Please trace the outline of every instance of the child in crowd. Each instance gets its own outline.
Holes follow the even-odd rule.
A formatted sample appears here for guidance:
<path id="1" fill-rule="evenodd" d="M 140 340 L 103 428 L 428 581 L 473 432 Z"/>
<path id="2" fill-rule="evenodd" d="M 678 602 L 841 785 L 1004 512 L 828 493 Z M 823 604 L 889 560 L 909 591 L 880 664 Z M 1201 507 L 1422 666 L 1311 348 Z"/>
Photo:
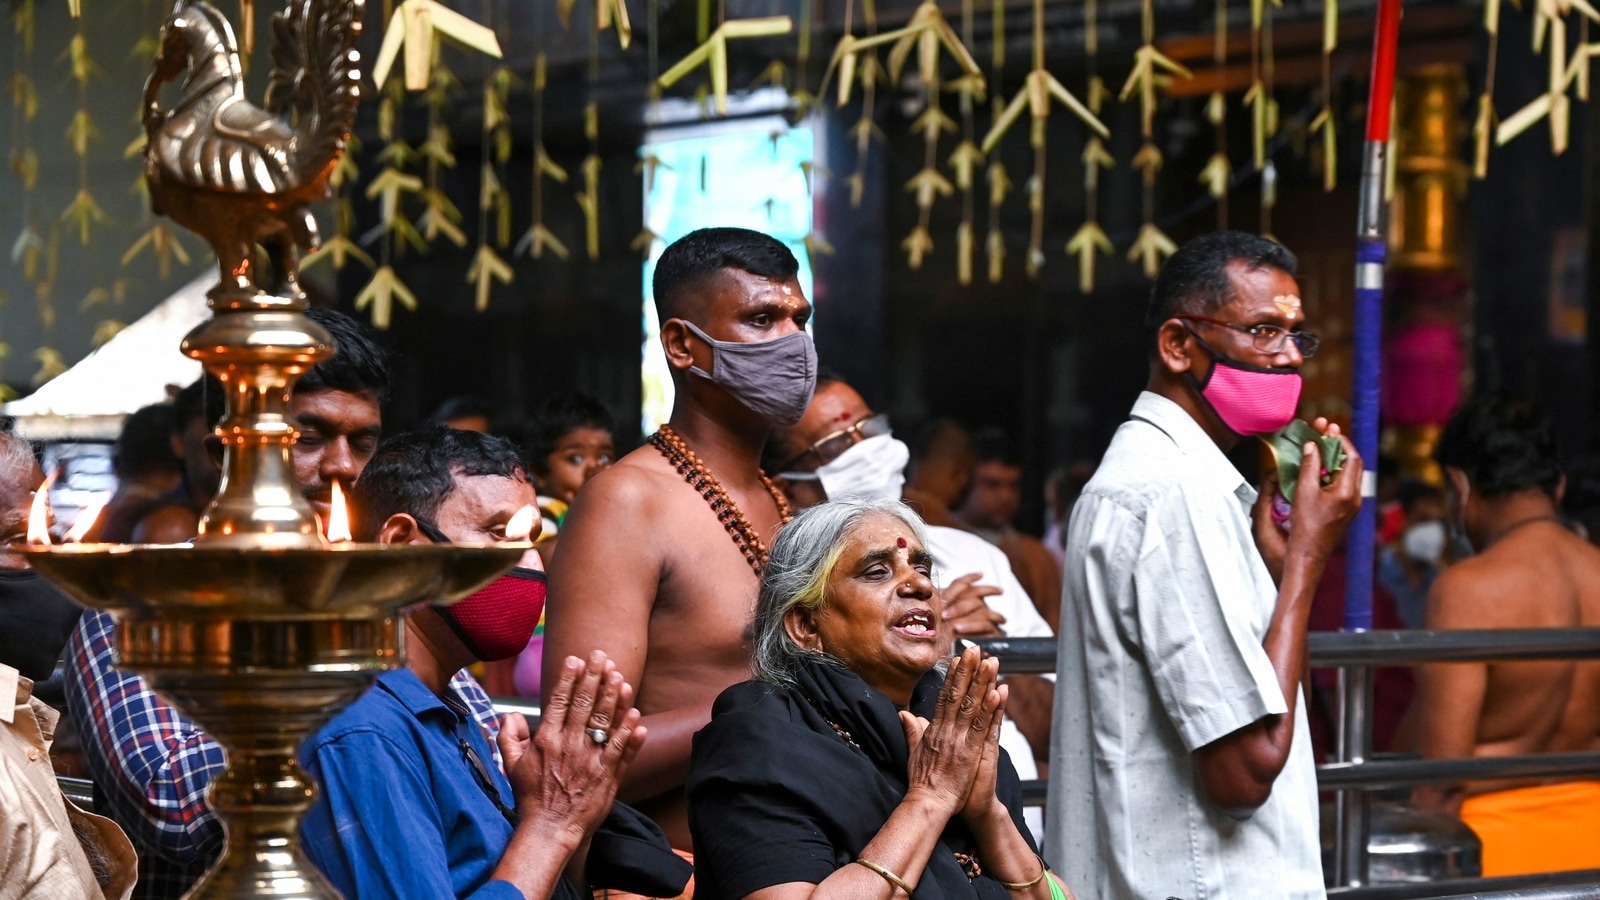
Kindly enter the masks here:
<path id="1" fill-rule="evenodd" d="M 547 568 L 554 554 L 561 525 L 574 498 L 587 481 L 611 465 L 616 456 L 610 413 L 597 398 L 578 392 L 562 392 L 547 398 L 535 412 L 527 431 L 526 447 L 543 520 L 536 548 Z M 539 697 L 544 624 L 541 620 L 529 645 L 518 658 L 515 673 L 515 685 L 518 695 Z"/>

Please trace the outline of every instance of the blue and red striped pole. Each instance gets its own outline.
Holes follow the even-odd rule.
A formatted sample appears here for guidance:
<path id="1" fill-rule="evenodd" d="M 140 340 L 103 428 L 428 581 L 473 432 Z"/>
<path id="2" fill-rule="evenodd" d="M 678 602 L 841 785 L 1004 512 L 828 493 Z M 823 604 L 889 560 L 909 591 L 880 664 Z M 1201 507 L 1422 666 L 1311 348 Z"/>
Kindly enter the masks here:
<path id="1" fill-rule="evenodd" d="M 1386 258 L 1385 189 L 1401 0 L 1379 0 L 1359 201 L 1355 287 L 1353 388 L 1350 436 L 1367 467 L 1361 488 L 1363 503 L 1347 535 L 1347 583 L 1344 626 L 1347 631 L 1371 630 L 1376 526 L 1376 475 L 1378 450 L 1383 294 Z M 1359 789 L 1339 791 L 1336 799 L 1335 884 L 1358 888 L 1368 880 L 1369 796 Z M 1341 712 L 1337 755 L 1341 762 L 1363 764 L 1371 751 L 1372 671 L 1366 667 L 1346 667 L 1339 671 L 1338 700 Z"/>
<path id="2" fill-rule="evenodd" d="M 1363 506 L 1348 532 L 1347 587 L 1344 625 L 1347 630 L 1371 630 L 1377 509 L 1375 503 L 1379 429 L 1379 405 L 1384 281 L 1386 260 L 1385 189 L 1401 0 L 1379 0 L 1359 201 L 1355 286 L 1353 388 L 1350 436 L 1367 469 L 1362 489 Z"/>

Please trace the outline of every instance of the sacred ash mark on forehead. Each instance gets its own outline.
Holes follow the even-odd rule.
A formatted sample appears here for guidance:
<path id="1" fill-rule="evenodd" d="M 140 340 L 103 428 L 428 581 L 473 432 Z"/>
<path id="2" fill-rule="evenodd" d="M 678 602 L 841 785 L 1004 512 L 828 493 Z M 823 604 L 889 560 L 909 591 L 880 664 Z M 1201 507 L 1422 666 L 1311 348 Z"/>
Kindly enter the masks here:
<path id="1" fill-rule="evenodd" d="M 1303 308 L 1301 297 L 1293 294 L 1274 295 L 1273 302 L 1284 315 L 1291 316 L 1301 312 Z"/>

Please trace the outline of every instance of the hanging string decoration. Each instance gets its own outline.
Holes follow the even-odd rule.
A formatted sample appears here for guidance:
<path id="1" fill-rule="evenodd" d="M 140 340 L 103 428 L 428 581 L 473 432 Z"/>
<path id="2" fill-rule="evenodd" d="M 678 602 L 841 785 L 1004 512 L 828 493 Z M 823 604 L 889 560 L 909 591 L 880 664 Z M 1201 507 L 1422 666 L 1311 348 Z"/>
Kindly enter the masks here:
<path id="1" fill-rule="evenodd" d="M 1003 281 L 1005 258 L 1005 243 L 1001 220 L 1002 207 L 1012 185 L 1003 163 L 997 158 L 991 158 L 985 174 L 985 180 L 989 187 L 988 219 L 985 252 L 988 281 L 992 284 Z M 994 99 L 993 117 L 998 117 L 1003 110 L 1003 80 L 1006 55 L 1005 0 L 993 0 L 991 15 L 991 81 Z M 1088 0 L 1091 9 L 1098 0 Z"/>
<path id="2" fill-rule="evenodd" d="M 1141 262 L 1147 277 L 1154 278 L 1163 260 L 1177 251 L 1176 245 L 1154 222 L 1154 190 L 1158 174 L 1163 164 L 1162 155 L 1153 141 L 1154 117 L 1157 105 L 1157 89 L 1165 78 L 1173 76 L 1191 78 L 1193 73 L 1159 51 L 1154 44 L 1155 26 L 1153 0 L 1142 0 L 1141 25 L 1143 43 L 1135 55 L 1135 64 L 1119 95 L 1124 101 L 1138 90 L 1141 107 L 1141 133 L 1144 143 L 1132 161 L 1132 166 L 1142 172 L 1143 188 L 1143 224 L 1128 254 L 1129 261 Z"/>
<path id="3" fill-rule="evenodd" d="M 370 280 L 357 294 L 354 303 L 356 311 L 371 308 L 371 319 L 375 328 L 385 329 L 390 325 L 394 303 L 416 310 L 416 299 L 393 268 L 392 261 L 398 245 L 409 245 L 418 252 L 425 252 L 427 244 L 401 208 L 402 196 L 419 194 L 423 187 L 422 178 L 405 171 L 420 160 L 420 155 L 403 140 L 397 137 L 397 120 L 403 113 L 404 85 L 395 80 L 380 101 L 378 115 L 378 135 L 387 143 L 376 159 L 385 167 L 368 183 L 365 193 L 366 199 L 378 201 L 379 222 L 363 238 L 363 243 L 378 242 L 379 253 L 378 264 Z"/>
<path id="4" fill-rule="evenodd" d="M 493 30 L 475 22 L 435 0 L 404 0 L 391 16 L 373 71 L 374 82 L 383 86 L 397 57 L 404 51 L 404 82 L 406 90 L 415 92 L 427 90 L 431 84 L 430 73 L 439 63 L 439 44 L 441 38 L 447 38 L 495 58 L 501 57 L 501 50 Z"/>
<path id="5" fill-rule="evenodd" d="M 1209 95 L 1205 115 L 1214 128 L 1215 150 L 1200 173 L 1199 179 L 1215 202 L 1217 210 L 1217 226 L 1219 231 L 1227 229 L 1228 211 L 1227 195 L 1232 173 L 1232 167 L 1227 152 L 1227 100 L 1220 86 Z M 1213 64 L 1219 75 L 1225 70 L 1228 50 L 1229 18 L 1226 0 L 1217 0 L 1214 16 Z M 1333 5 L 1337 0 L 1325 0 L 1326 4 Z"/>
<path id="6" fill-rule="evenodd" d="M 656 82 L 659 75 L 659 58 L 657 40 L 659 17 L 659 6 L 656 0 L 650 0 L 647 4 L 648 35 L 647 48 L 647 68 L 651 99 L 658 100 Z M 658 155 L 644 152 L 641 147 L 641 159 L 635 164 L 634 172 L 642 177 L 643 193 L 648 197 L 653 190 L 656 174 L 663 167 L 670 169 Z M 643 258 L 648 259 L 660 237 L 646 222 L 630 244 L 630 249 L 640 253 Z"/>
<path id="7" fill-rule="evenodd" d="M 1114 167 L 1115 161 L 1097 137 L 1092 137 L 1086 144 L 1081 158 L 1085 168 L 1086 208 L 1086 220 L 1070 238 L 1065 248 L 1067 253 L 1077 258 L 1079 265 L 1079 288 L 1082 293 L 1091 293 L 1094 288 L 1098 255 L 1112 255 L 1114 248 L 1108 236 L 1097 221 L 1099 173 Z"/>
<path id="8" fill-rule="evenodd" d="M 615 27 L 620 47 L 625 50 L 631 45 L 632 29 L 625 0 L 596 0 L 596 17 L 595 28 L 596 32 L 609 30 Z"/>
<path id="9" fill-rule="evenodd" d="M 1026 269 L 1030 277 L 1036 277 L 1044 262 L 1043 235 L 1045 214 L 1046 136 L 1052 100 L 1061 103 L 1101 138 L 1109 138 L 1109 131 L 1094 113 L 1054 77 L 1045 67 L 1043 0 L 1034 0 L 1033 68 L 1025 78 L 1023 87 L 994 122 L 982 145 L 983 152 L 990 153 L 1027 107 L 1031 118 L 1030 142 L 1035 154 L 1035 170 L 1028 184 L 1029 205 L 1032 218 Z"/>
<path id="10" fill-rule="evenodd" d="M 958 131 L 956 124 L 940 108 L 940 61 L 945 52 L 954 59 L 964 77 L 976 78 L 978 89 L 982 86 L 982 72 L 933 0 L 924 0 L 904 27 L 861 39 L 847 33 L 836 48 L 828 70 L 839 72 L 839 105 L 847 104 L 862 54 L 888 44 L 888 80 L 897 81 L 913 50 L 917 52 L 919 83 L 926 109 L 912 124 L 912 131 L 924 139 L 924 167 L 907 182 L 906 190 L 915 196 L 919 214 L 917 225 L 901 244 L 911 268 L 917 269 L 934 246 L 929 228 L 933 203 L 938 196 L 950 197 L 955 189 L 938 169 L 938 146 L 941 135 Z"/>
<path id="11" fill-rule="evenodd" d="M 790 96 L 793 106 L 792 121 L 802 122 L 817 105 L 817 96 L 809 92 L 806 87 L 810 70 L 813 33 L 815 29 L 815 0 L 800 0 L 800 21 L 796 52 L 796 74 Z M 810 227 L 801 240 L 813 264 L 819 256 L 834 255 L 835 249 L 816 229 L 814 216 Z M 818 182 L 823 179 L 832 177 L 832 171 L 810 159 L 798 164 L 806 185 L 808 201 L 814 201 Z"/>
<path id="12" fill-rule="evenodd" d="M 1480 180 L 1486 177 L 1490 147 L 1498 120 L 1493 103 L 1493 93 L 1497 69 L 1499 34 L 1500 0 L 1486 0 L 1484 11 L 1484 28 L 1488 38 L 1487 59 L 1483 90 L 1478 102 L 1478 108 L 1472 132 L 1474 149 L 1473 160 L 1473 177 Z"/>
<path id="13" fill-rule="evenodd" d="M 455 168 L 458 163 L 453 151 L 453 136 L 443 116 L 443 109 L 451 102 L 462 86 L 454 74 L 442 63 L 436 63 L 431 73 L 431 83 L 423 98 L 428 114 L 427 136 L 418 150 L 425 164 L 426 187 L 422 193 L 424 211 L 417 224 L 425 240 L 431 243 L 442 236 L 458 247 L 466 246 L 467 238 L 460 225 L 463 213 L 439 186 L 440 169 Z"/>
<path id="14" fill-rule="evenodd" d="M 300 266 L 302 272 L 325 259 L 330 260 L 336 271 L 341 271 L 352 258 L 369 270 L 374 269 L 376 262 L 350 236 L 353 225 L 354 216 L 349 199 L 336 188 L 334 203 L 335 221 L 335 233 L 323 239 L 321 247 L 302 258 Z M 355 138 L 347 138 L 346 157 L 357 151 L 350 145 L 355 144 Z"/>
<path id="15" fill-rule="evenodd" d="M 1251 0 L 1251 85 L 1243 99 L 1244 104 L 1251 109 L 1252 135 L 1252 158 L 1254 169 L 1262 170 L 1266 163 L 1266 145 L 1268 137 L 1273 131 L 1275 112 L 1271 104 L 1271 96 L 1264 79 L 1264 30 L 1266 26 L 1265 4 L 1268 0 Z M 1280 0 L 1273 0 L 1275 6 Z"/>
<path id="16" fill-rule="evenodd" d="M 601 24 L 598 18 L 590 32 L 588 71 L 588 101 L 583 110 L 584 134 L 590 150 L 580 165 L 580 172 L 584 180 L 584 187 L 575 197 L 585 222 L 585 241 L 587 257 L 592 261 L 598 260 L 600 251 L 599 194 L 599 180 L 602 164 L 599 148 L 599 111 L 597 95 L 600 72 L 599 35 Z"/>
<path id="17" fill-rule="evenodd" d="M 567 259 L 570 253 L 565 245 L 545 224 L 543 204 L 543 188 L 546 177 L 564 185 L 569 179 L 568 172 L 550 157 L 543 143 L 544 107 L 547 85 L 547 58 L 541 50 L 536 54 L 532 85 L 533 108 L 532 139 L 533 156 L 531 201 L 532 223 L 514 248 L 514 254 L 525 254 L 534 259 L 541 259 L 547 250 L 559 259 Z"/>
<path id="18" fill-rule="evenodd" d="M 975 193 L 976 175 L 981 169 L 985 156 L 976 143 L 975 106 L 985 98 L 985 84 L 981 77 L 963 75 L 948 86 L 948 90 L 957 94 L 959 101 L 961 141 L 946 162 L 954 174 L 956 189 L 961 193 L 961 218 L 957 230 L 957 280 L 960 285 L 969 285 L 973 282 Z M 961 0 L 961 32 L 963 43 L 970 46 L 975 42 L 975 0 Z"/>
<path id="19" fill-rule="evenodd" d="M 860 117 L 848 132 L 856 144 L 856 163 L 854 171 L 847 179 L 852 207 L 859 208 L 863 199 L 871 145 L 873 141 L 885 137 L 875 122 L 876 89 L 885 76 L 875 48 L 858 55 L 855 65 L 856 79 L 862 87 L 862 107 Z M 875 37 L 878 32 L 875 0 L 862 0 L 862 9 L 867 38 Z M 853 9 L 855 0 L 846 0 L 845 28 L 847 38 L 853 34 L 854 20 Z M 827 73 L 819 89 L 819 96 L 826 93 Z M 841 98 L 847 93 L 841 79 Z M 836 63 L 830 62 L 829 75 Z M 841 99 L 838 105 L 843 106 L 846 100 Z"/>
<path id="20" fill-rule="evenodd" d="M 1534 10 L 1533 47 L 1536 53 L 1542 52 L 1548 41 L 1548 90 L 1502 122 L 1496 132 L 1496 144 L 1503 146 L 1542 119 L 1549 120 L 1552 150 L 1559 156 L 1570 146 L 1570 93 L 1576 85 L 1581 99 L 1586 100 L 1588 92 L 1588 71 L 1591 58 L 1600 54 L 1600 45 L 1581 43 L 1568 60 L 1568 18 L 1573 14 L 1600 22 L 1600 12 L 1584 0 L 1537 0 Z M 1498 4 L 1493 4 L 1493 10 L 1486 8 L 1486 23 L 1492 13 L 1497 34 Z"/>
<path id="21" fill-rule="evenodd" d="M 67 53 L 71 76 L 77 86 L 79 106 L 72 118 L 66 133 L 66 139 L 78 161 L 78 192 L 59 217 L 61 224 L 75 227 L 81 244 L 88 245 L 92 228 L 109 224 L 110 219 L 92 196 L 89 189 L 88 158 L 91 143 L 100 140 L 100 132 L 93 122 L 88 109 L 88 87 L 90 79 L 104 73 L 90 56 L 82 17 L 76 17 L 77 31 L 71 39 Z"/>
<path id="22" fill-rule="evenodd" d="M 659 76 L 655 83 L 662 89 L 668 89 L 689 74 L 703 66 L 709 69 L 711 81 L 711 94 L 717 115 L 725 115 L 727 111 L 728 79 L 727 41 L 734 40 L 780 36 L 789 33 L 793 28 L 793 21 L 787 16 L 725 21 L 695 49 Z"/>
<path id="23" fill-rule="evenodd" d="M 498 66 L 483 82 L 483 116 L 480 146 L 480 186 L 477 247 L 466 275 L 466 282 L 475 286 L 475 311 L 482 312 L 487 310 L 493 283 L 510 284 L 514 277 L 512 268 L 491 245 L 490 214 L 498 210 L 496 236 L 501 247 L 509 242 L 510 206 L 496 168 L 510 157 L 511 146 L 506 103 L 513 80 L 510 70 Z M 490 4 L 484 0 L 484 21 L 492 21 Z"/>
<path id="24" fill-rule="evenodd" d="M 124 252 L 119 261 L 120 267 L 127 268 L 146 255 L 154 259 L 159 281 L 169 280 L 174 262 L 182 266 L 190 266 L 192 257 L 179 239 L 168 218 L 155 216 L 148 206 L 149 191 L 142 164 L 134 167 L 133 191 L 142 199 L 140 221 L 141 233 Z M 127 292 L 126 279 L 117 279 L 111 290 L 96 288 L 85 297 L 82 307 L 86 312 L 91 306 L 109 301 L 119 305 Z M 143 63 L 159 55 L 159 43 L 153 32 L 143 36 L 134 43 L 129 59 Z M 148 141 L 148 134 L 142 121 L 135 121 L 136 135 L 124 148 L 123 159 L 143 159 Z M 114 318 L 102 321 L 96 330 L 96 336 L 108 339 L 123 324 Z M 253 7 L 250 0 L 241 0 L 241 14 L 247 22 L 253 22 Z M 340 155 L 340 161 L 333 175 L 339 175 L 341 167 L 354 165 L 348 152 Z M 251 25 L 246 24 L 244 28 L 246 39 L 250 37 Z M 243 46 L 252 46 L 248 39 Z M 241 58 L 249 53 L 247 48 Z M 97 339 L 94 344 L 104 343 Z"/>
<path id="25" fill-rule="evenodd" d="M 1256 108 L 1263 111 L 1263 124 L 1260 141 L 1265 162 L 1261 164 L 1259 231 L 1267 239 L 1275 240 L 1272 230 L 1272 216 L 1276 204 L 1277 172 L 1275 163 L 1270 154 L 1265 154 L 1266 144 L 1279 131 L 1279 107 L 1275 97 L 1275 68 L 1272 30 L 1273 22 L 1271 9 L 1264 9 L 1264 20 L 1261 26 L 1260 52 L 1261 56 L 1261 92 L 1256 101 Z M 1281 0 L 1274 0 L 1273 6 L 1281 5 Z"/>
<path id="26" fill-rule="evenodd" d="M 21 227 L 9 244 L 11 264 L 21 268 L 25 280 L 36 283 L 42 274 L 47 244 L 34 218 L 33 199 L 39 173 L 39 159 L 33 144 L 33 128 L 40 106 L 34 73 L 35 9 L 34 0 L 22 0 L 13 7 L 12 15 L 14 50 L 14 67 L 7 86 L 11 101 L 11 144 L 8 158 L 10 172 L 19 185 L 8 197 L 21 199 L 5 205 L 20 214 Z M 6 400 L 12 397 L 9 389 L 0 384 L 0 394 Z M 9 347 L 0 341 L 0 360 L 9 353 Z"/>
<path id="27" fill-rule="evenodd" d="M 1338 17 L 1337 0 L 1323 0 L 1324 11 L 1321 65 L 1323 104 L 1321 109 L 1310 125 L 1310 132 L 1316 133 L 1320 132 L 1323 140 L 1322 147 L 1323 183 L 1325 192 L 1333 192 L 1337 185 L 1337 142 L 1335 118 L 1333 110 L 1333 85 L 1331 67 L 1332 56 L 1337 47 L 1339 22 Z"/>

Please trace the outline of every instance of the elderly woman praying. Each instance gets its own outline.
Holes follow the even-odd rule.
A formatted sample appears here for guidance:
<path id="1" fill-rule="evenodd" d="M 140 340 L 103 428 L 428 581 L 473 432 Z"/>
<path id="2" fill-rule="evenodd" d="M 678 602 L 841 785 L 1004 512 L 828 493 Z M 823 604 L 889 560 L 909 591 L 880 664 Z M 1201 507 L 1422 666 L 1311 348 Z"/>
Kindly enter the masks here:
<path id="1" fill-rule="evenodd" d="M 940 659 L 950 637 L 942 628 L 942 602 L 933 584 L 923 522 L 899 501 L 845 499 L 809 508 L 782 529 L 772 548 L 758 598 L 753 665 L 756 679 L 728 688 L 714 704 L 711 723 L 695 737 L 687 790 L 697 866 L 697 897 L 707 900 L 1011 898 L 1064 899 L 1068 893 L 1045 869 L 1023 823 L 1019 781 L 997 738 L 1008 690 L 997 682 L 998 664 L 970 648 L 952 661 Z"/>

